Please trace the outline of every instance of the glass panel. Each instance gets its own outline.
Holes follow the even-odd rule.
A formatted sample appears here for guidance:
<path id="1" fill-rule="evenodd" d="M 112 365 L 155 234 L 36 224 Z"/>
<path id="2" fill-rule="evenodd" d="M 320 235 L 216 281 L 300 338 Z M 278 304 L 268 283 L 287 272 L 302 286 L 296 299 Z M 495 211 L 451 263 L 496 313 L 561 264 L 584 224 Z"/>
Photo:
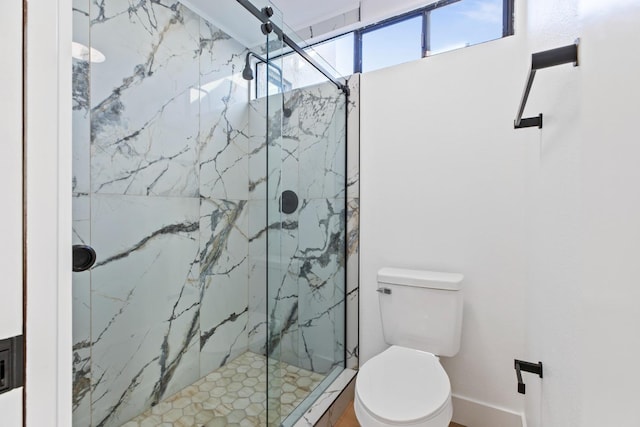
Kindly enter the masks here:
<path id="1" fill-rule="evenodd" d="M 176 401 L 204 424 L 231 425 L 247 419 L 260 425 L 280 425 L 312 389 L 344 366 L 344 297 L 345 97 L 331 82 L 292 92 L 282 71 L 283 62 L 272 58 L 284 49 L 274 32 L 254 51 L 251 66 L 263 59 L 270 64 L 264 68 L 265 97 L 250 102 L 247 95 L 254 82 L 243 71 L 248 48 L 182 4 L 168 8 L 156 2 L 132 5 L 128 0 L 111 0 L 99 8 L 86 0 L 74 0 L 74 40 L 87 48 L 73 63 L 74 153 L 74 243 L 93 244 L 99 258 L 91 272 L 74 273 L 74 426 L 144 424 L 175 416 L 172 405 Z M 290 214 L 280 208 L 284 189 L 297 193 L 299 204 Z M 282 27 L 282 16 L 276 8 L 273 23 Z M 246 25 L 260 26 L 252 16 Z M 193 418 L 178 421 L 191 426 Z"/>
<path id="2" fill-rule="evenodd" d="M 282 182 L 283 144 L 283 87 L 284 83 L 281 58 L 273 60 L 283 49 L 283 44 L 274 31 L 266 36 L 265 57 L 268 62 L 261 67 L 264 76 L 267 113 L 266 117 L 267 171 L 267 254 L 266 261 L 267 265 L 266 310 L 267 333 L 265 346 L 267 361 L 267 426 L 280 426 L 283 415 L 281 400 L 283 380 L 281 365 L 282 348 L 280 344 L 291 309 L 289 301 L 280 299 L 281 285 L 288 280 L 285 260 L 289 258 L 283 246 L 284 235 L 280 210 L 280 196 L 283 190 Z M 282 29 L 282 12 L 271 4 L 275 14 L 271 17 L 271 22 Z"/>
<path id="3" fill-rule="evenodd" d="M 337 72 L 337 76 L 347 76 L 353 74 L 354 47 L 353 32 L 322 43 L 315 45 L 307 50 L 312 58 L 317 61 L 320 56 L 333 67 Z M 320 73 L 298 54 L 292 53 L 283 57 L 283 62 L 284 72 L 291 84 L 293 88 L 299 88 L 325 82 L 328 79 Z"/>
<path id="4" fill-rule="evenodd" d="M 285 96 L 285 107 L 290 108 L 289 117 L 285 117 L 283 131 L 283 185 L 296 193 L 300 203 L 294 212 L 283 214 L 282 259 L 288 270 L 288 281 L 284 283 L 281 293 L 289 304 L 295 304 L 293 314 L 281 341 L 283 367 L 297 378 L 282 395 L 283 415 L 288 415 L 298 406 L 297 414 L 303 412 L 313 401 L 307 398 L 318 386 L 326 386 L 325 377 L 344 368 L 345 354 L 344 340 L 345 336 L 345 182 L 346 140 L 345 136 L 346 108 L 345 96 L 334 84 L 326 81 L 321 84 L 295 90 Z M 296 418 L 295 413 L 283 424 L 290 425 Z"/>
<path id="5" fill-rule="evenodd" d="M 73 273 L 74 357 L 73 426 L 120 426 L 134 418 L 134 424 L 158 424 L 159 414 L 167 421 L 188 425 L 199 424 L 230 425 L 255 416 L 266 425 L 265 310 L 248 297 L 249 281 L 259 275 L 261 302 L 266 304 L 266 273 L 260 271 L 266 252 L 266 240 L 255 239 L 266 227 L 266 196 L 262 196 L 263 205 L 253 203 L 249 182 L 261 182 L 248 173 L 246 165 L 265 153 L 266 114 L 260 117 L 261 142 L 254 156 L 250 156 L 248 82 L 241 77 L 247 48 L 214 24 L 177 2 L 172 8 L 160 3 L 111 0 L 97 5 L 87 0 L 74 0 L 74 41 L 88 47 L 89 57 L 78 55 L 73 64 L 74 243 L 91 243 L 99 257 L 91 272 Z M 261 265 L 247 251 L 255 249 L 254 242 L 263 243 Z M 190 415 L 184 419 L 172 412 L 172 401 Z M 245 24 L 259 26 L 252 17 Z M 257 226 L 249 212 L 260 220 Z M 265 171 L 265 156 L 260 171 Z"/>
<path id="6" fill-rule="evenodd" d="M 362 37 L 362 71 L 366 72 L 418 59 L 422 57 L 422 38 L 423 16 L 417 16 L 406 20 L 364 33 Z"/>
<path id="7" fill-rule="evenodd" d="M 335 77 L 349 76 L 354 72 L 354 46 L 353 33 L 349 33 L 324 42 L 304 48 L 307 53 L 319 64 Z M 286 92 L 292 89 L 304 87 L 328 81 L 326 77 L 295 52 L 283 53 L 282 60 L 282 67 L 284 75 L 281 91 Z M 266 96 L 266 89 L 267 81 L 274 92 L 281 87 L 272 80 L 267 80 L 265 69 L 265 64 L 259 63 L 257 67 L 258 71 L 258 84 L 257 97 Z M 296 40 L 299 46 L 303 47 L 305 42 Z M 289 31 L 288 27 L 285 31 L 289 35 Z M 296 39 L 295 34 L 291 39 Z M 276 59 L 277 54 L 273 53 Z"/>
<path id="8" fill-rule="evenodd" d="M 430 54 L 434 54 L 484 42 L 502 37 L 503 0 L 463 0 L 463 1 L 439 8 L 430 13 Z"/>
<path id="9" fill-rule="evenodd" d="M 74 55 L 72 67 L 73 110 L 72 117 L 72 149 L 73 179 L 72 183 L 73 231 L 72 244 L 92 245 L 91 235 L 90 162 L 90 121 L 89 74 L 91 63 L 91 57 L 87 58 L 81 55 Z M 73 299 L 72 303 L 73 317 L 73 426 L 87 426 L 91 425 L 91 310 L 91 270 L 72 273 L 72 283 Z M 73 0 L 73 42 L 90 52 L 90 0 Z"/>
<path id="10" fill-rule="evenodd" d="M 328 383 L 323 381 L 330 375 L 343 369 L 345 360 L 345 327 L 344 323 L 345 299 L 345 226 L 346 98 L 340 90 L 317 71 L 313 71 L 323 83 L 268 96 L 269 111 L 268 137 L 269 151 L 269 187 L 268 303 L 269 393 L 268 407 L 270 424 L 291 425 L 312 402 Z M 266 67 L 268 73 L 277 74 L 277 67 L 283 67 L 283 82 L 300 81 L 297 68 L 287 68 L 280 56 Z M 320 54 L 313 54 L 327 70 L 332 69 L 321 60 Z M 276 165 L 280 167 L 279 174 L 275 172 Z M 275 361 L 281 362 L 277 371 Z"/>

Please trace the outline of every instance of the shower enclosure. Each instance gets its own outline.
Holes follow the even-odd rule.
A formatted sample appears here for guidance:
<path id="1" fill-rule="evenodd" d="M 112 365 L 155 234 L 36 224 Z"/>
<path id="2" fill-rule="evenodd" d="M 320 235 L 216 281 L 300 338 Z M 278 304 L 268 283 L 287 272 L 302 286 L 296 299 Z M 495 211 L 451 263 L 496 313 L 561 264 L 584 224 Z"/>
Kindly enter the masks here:
<path id="1" fill-rule="evenodd" d="M 176 0 L 74 0 L 73 125 L 73 244 L 95 249 L 96 259 L 91 268 L 73 273 L 74 426 L 219 425 L 292 425 L 322 389 L 345 367 L 346 293 L 346 137 L 347 95 L 332 82 L 289 90 L 288 75 L 279 56 L 288 49 L 281 34 L 267 33 L 260 44 L 248 46 L 221 29 L 214 17 L 203 16 Z M 233 0 L 241 25 L 260 27 L 260 23 Z M 282 16 L 277 9 L 269 21 L 283 29 Z M 254 72 L 253 81 L 244 72 L 248 60 Z M 265 88 L 254 100 L 256 82 Z"/>

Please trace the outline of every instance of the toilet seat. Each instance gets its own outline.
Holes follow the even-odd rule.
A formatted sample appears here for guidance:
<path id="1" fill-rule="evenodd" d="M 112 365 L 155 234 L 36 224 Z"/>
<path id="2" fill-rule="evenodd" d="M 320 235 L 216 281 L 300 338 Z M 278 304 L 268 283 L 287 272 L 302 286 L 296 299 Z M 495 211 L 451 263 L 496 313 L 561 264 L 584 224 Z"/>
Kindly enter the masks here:
<path id="1" fill-rule="evenodd" d="M 373 426 L 437 426 L 442 425 L 447 426 L 451 418 L 451 389 L 449 379 L 436 356 L 430 353 L 398 346 L 393 346 L 366 362 L 360 369 L 356 381 L 356 413 L 364 427 Z"/>

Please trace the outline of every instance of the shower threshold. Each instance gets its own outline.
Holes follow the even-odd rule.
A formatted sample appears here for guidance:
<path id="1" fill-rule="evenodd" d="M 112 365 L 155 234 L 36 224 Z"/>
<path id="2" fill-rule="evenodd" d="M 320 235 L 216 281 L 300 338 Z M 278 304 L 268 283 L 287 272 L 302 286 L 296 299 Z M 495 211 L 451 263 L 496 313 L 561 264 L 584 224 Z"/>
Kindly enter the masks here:
<path id="1" fill-rule="evenodd" d="M 141 415 L 126 423 L 123 427 L 143 427 L 165 425 L 180 427 L 235 427 L 258 427 L 267 425 L 267 399 L 269 400 L 269 424 L 280 425 L 278 421 L 285 418 L 321 383 L 325 376 L 281 362 L 273 360 L 252 352 L 245 352 L 232 361 L 175 394 L 162 401 Z M 269 397 L 267 398 L 267 363 L 269 364 Z"/>

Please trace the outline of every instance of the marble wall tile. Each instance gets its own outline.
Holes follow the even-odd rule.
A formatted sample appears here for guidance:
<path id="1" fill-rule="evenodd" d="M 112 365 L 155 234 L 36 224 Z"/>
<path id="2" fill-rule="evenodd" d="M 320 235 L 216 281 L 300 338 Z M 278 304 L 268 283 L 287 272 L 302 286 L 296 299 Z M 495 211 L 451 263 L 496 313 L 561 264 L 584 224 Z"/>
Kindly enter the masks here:
<path id="1" fill-rule="evenodd" d="M 282 139 L 277 140 L 279 151 L 279 158 L 275 155 L 275 166 L 280 166 L 280 187 L 269 194 L 278 194 L 285 190 L 294 191 L 300 198 L 305 196 L 301 191 L 300 178 L 301 170 L 300 172 L 301 139 L 300 120 L 302 115 L 304 115 L 304 106 L 298 105 L 300 101 L 301 90 L 297 90 L 284 94 L 284 107 L 276 109 L 276 114 L 283 110 L 288 112 L 286 115 L 282 114 L 281 119 Z M 315 171 L 309 171 L 310 174 Z"/>
<path id="2" fill-rule="evenodd" d="M 248 349 L 248 267 L 248 210 L 247 201 L 211 200 L 202 198 L 200 205 L 200 275 L 201 289 L 200 312 L 200 376 L 205 376 Z"/>
<path id="3" fill-rule="evenodd" d="M 281 95 L 251 101 L 249 117 L 250 185 L 250 198 L 258 199 L 275 197 L 285 190 L 295 191 L 301 199 L 320 198 L 345 197 L 345 180 L 346 158 L 345 147 L 346 107 L 344 98 L 333 84 L 327 83 L 306 88 L 293 90 L 284 94 L 284 103 Z M 267 129 L 264 123 L 268 119 L 269 145 L 268 166 L 265 146 Z M 263 187 L 268 173 L 269 192 Z M 269 117 L 265 116 L 269 102 Z"/>
<path id="4" fill-rule="evenodd" d="M 260 98 L 250 102 L 249 121 L 249 199 L 276 199 L 282 191 L 287 190 L 299 192 L 299 113 L 293 107 L 298 98 L 294 96 L 296 91 L 282 95 L 276 95 L 266 98 Z M 287 117 L 283 113 L 283 108 L 287 113 Z M 269 136 L 267 146 L 267 131 Z"/>
<path id="5" fill-rule="evenodd" d="M 333 84 L 327 83 L 300 89 L 296 89 L 285 95 L 285 107 L 291 111 L 291 117 L 283 119 L 283 140 L 282 165 L 283 181 L 293 181 L 297 178 L 297 192 L 300 198 L 319 198 L 344 197 L 346 155 L 345 151 L 346 137 L 345 130 L 346 124 L 345 99 Z"/>
<path id="6" fill-rule="evenodd" d="M 138 414 L 147 407 L 198 379 L 199 297 L 199 199 L 94 195 L 92 202 L 91 237 L 98 259 L 92 270 L 91 304 L 92 308 L 92 399 L 93 425 L 119 425 Z"/>
<path id="7" fill-rule="evenodd" d="M 272 357 L 293 363 L 297 361 L 298 295 L 298 282 L 300 263 L 295 257 L 298 246 L 299 233 L 298 226 L 298 213 L 284 214 L 279 213 L 279 202 L 275 200 L 268 200 L 267 205 L 269 223 L 267 232 L 268 240 L 268 267 L 266 284 L 267 338 L 265 350 Z"/>
<path id="8" fill-rule="evenodd" d="M 357 369 L 359 365 L 359 274 L 359 198 L 347 199 L 347 289 L 346 298 L 347 310 L 346 351 L 347 356 L 346 367 L 352 369 Z"/>
<path id="9" fill-rule="evenodd" d="M 198 98 L 192 95 L 197 90 L 199 78 L 200 17 L 177 2 L 159 2 L 143 0 L 133 4 L 127 0 L 105 0 L 93 4 L 91 11 L 91 44 L 106 56 L 105 62 L 91 65 L 91 184 L 93 193 L 109 194 L 152 195 L 194 197 L 198 195 L 197 169 Z"/>
<path id="10" fill-rule="evenodd" d="M 300 239 L 296 258 L 300 259 L 299 293 L 300 363 L 303 368 L 325 373 L 329 371 L 333 366 L 342 364 L 344 360 L 344 335 L 345 321 L 344 317 L 345 291 L 345 199 L 315 199 L 305 200 L 300 210 Z"/>
<path id="11" fill-rule="evenodd" d="M 298 366 L 299 295 L 297 279 L 299 275 L 300 263 L 295 258 L 284 256 L 278 262 L 271 259 L 272 254 L 269 255 L 271 260 L 267 277 L 267 320 L 268 338 L 266 343 L 269 347 L 265 349 L 271 357 Z M 270 246 L 274 245 L 270 241 Z"/>
<path id="12" fill-rule="evenodd" d="M 360 160 L 359 156 L 360 144 L 360 73 L 349 77 L 348 83 L 350 94 L 347 108 L 348 112 L 347 119 L 347 199 L 359 198 L 359 166 Z"/>
<path id="13" fill-rule="evenodd" d="M 90 209 L 91 205 L 91 198 L 88 194 L 82 193 L 72 193 L 72 216 L 74 221 L 89 221 L 91 218 L 91 213 Z"/>
<path id="14" fill-rule="evenodd" d="M 264 354 L 264 350 L 267 333 L 266 329 L 267 311 L 266 289 L 267 277 L 267 240 L 266 215 L 267 211 L 266 200 L 248 200 L 248 225 L 249 232 L 248 236 L 249 246 L 248 252 L 249 260 L 249 284 L 248 288 L 249 298 L 249 310 L 248 331 L 249 349 L 255 353 Z"/>
<path id="15" fill-rule="evenodd" d="M 73 273 L 72 293 L 73 297 L 73 327 L 72 331 L 73 345 L 73 408 L 74 426 L 90 427 L 91 423 L 91 332 L 90 328 L 91 320 L 91 300 L 90 295 L 91 271 Z M 90 224 L 88 220 L 73 220 L 73 231 L 72 244 L 91 245 Z"/>
<path id="16" fill-rule="evenodd" d="M 305 107 L 301 109 L 299 122 L 300 136 L 300 196 L 304 198 L 345 198 L 346 145 L 346 111 L 345 98 L 332 84 L 324 84 L 303 90 L 301 98 L 301 102 Z"/>
<path id="17" fill-rule="evenodd" d="M 254 200 L 266 200 L 267 196 L 267 174 L 271 177 L 275 174 L 279 172 L 279 162 L 272 161 L 267 166 L 267 143 L 266 110 L 267 102 L 266 98 L 260 98 L 249 102 L 249 156 L 248 160 L 249 166 L 249 199 Z"/>
<path id="18" fill-rule="evenodd" d="M 73 145 L 72 158 L 72 195 L 73 218 L 72 231 L 72 244 L 91 244 L 90 233 L 90 200 L 89 196 L 90 186 L 89 168 L 90 160 L 89 61 L 80 59 L 73 59 L 72 68 L 73 72 L 72 115 L 73 119 L 72 136 Z M 72 333 L 73 343 L 73 425 L 77 427 L 91 427 L 91 333 L 90 329 L 91 319 L 91 302 L 90 297 L 91 275 L 89 271 L 73 273 L 72 291 L 73 299 L 73 329 Z M 89 29 L 90 25 L 89 12 L 89 0 L 73 0 L 73 41 L 89 47 Z"/>
<path id="19" fill-rule="evenodd" d="M 346 367 L 352 369 L 358 369 L 359 365 L 359 246 L 360 202 L 359 198 L 360 190 L 360 176 L 359 172 L 360 164 L 360 74 L 355 74 L 348 79 L 348 85 L 351 91 L 348 104 L 347 127 L 347 268 L 347 306 L 346 353 L 347 357 Z"/>
<path id="20" fill-rule="evenodd" d="M 275 210 L 269 214 L 269 304 L 260 298 L 262 281 L 251 279 L 250 293 L 257 304 L 250 305 L 250 322 L 258 337 L 265 333 L 259 320 L 266 307 L 269 314 L 270 349 L 285 362 L 327 373 L 334 365 L 343 363 L 345 352 L 344 332 L 345 328 L 344 310 L 346 302 L 357 309 L 357 228 L 358 218 L 357 201 L 349 199 L 349 244 L 345 244 L 345 174 L 346 170 L 345 137 L 346 115 L 344 99 L 331 83 L 299 89 L 284 94 L 284 104 L 288 117 L 282 114 L 282 108 L 270 108 L 269 147 L 265 146 L 267 130 L 264 124 L 267 102 L 272 106 L 279 101 L 277 96 L 251 101 L 249 114 L 250 176 L 250 198 L 257 200 L 275 197 L 285 189 L 296 191 L 301 200 L 299 210 L 291 215 L 282 215 Z M 351 336 L 346 351 L 350 366 L 357 366 L 357 322 L 350 324 Z M 359 161 L 350 159 L 351 194 L 357 195 Z M 345 300 L 344 254 L 349 246 L 350 253 L 349 298 Z M 349 113 L 356 117 L 359 79 L 354 78 L 351 83 L 356 96 L 348 105 Z M 349 151 L 351 156 L 358 157 L 357 126 L 349 135 L 357 145 Z M 294 247 L 293 262 L 286 262 Z M 250 258 L 262 250 L 250 250 Z M 295 285 L 286 280 L 296 276 Z M 264 185 L 269 173 L 269 189 Z M 265 164 L 269 148 L 269 165 Z M 261 314 L 252 312 L 262 307 Z M 351 118 L 354 127 L 358 119 Z M 357 313 L 349 318 L 357 320 Z M 261 228 L 256 226 L 253 235 Z M 264 205 L 260 211 L 264 216 Z"/>
<path id="21" fill-rule="evenodd" d="M 72 190 L 74 194 L 88 194 L 90 189 L 90 85 L 89 78 L 90 64 L 88 60 L 74 58 L 72 64 L 73 82 L 72 91 L 72 138 L 73 144 L 72 171 L 73 175 Z M 73 0 L 73 41 L 86 46 L 90 45 L 90 35 L 89 0 Z"/>
<path id="22" fill-rule="evenodd" d="M 223 199 L 248 200 L 248 158 L 249 140 L 248 131 L 249 121 L 247 95 L 249 83 L 241 77 L 246 49 L 219 29 L 206 21 L 202 20 L 200 26 L 201 31 L 200 80 L 198 95 L 200 102 L 200 127 L 198 139 L 200 152 L 200 194 L 205 197 Z"/>

